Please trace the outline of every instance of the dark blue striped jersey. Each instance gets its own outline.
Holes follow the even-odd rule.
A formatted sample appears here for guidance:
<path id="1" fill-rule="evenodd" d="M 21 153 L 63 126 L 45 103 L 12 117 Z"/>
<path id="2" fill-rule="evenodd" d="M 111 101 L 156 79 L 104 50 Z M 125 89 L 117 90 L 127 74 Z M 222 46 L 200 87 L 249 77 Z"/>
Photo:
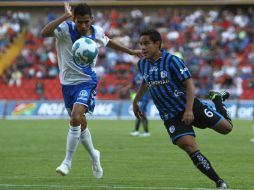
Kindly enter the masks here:
<path id="1" fill-rule="evenodd" d="M 191 74 L 183 60 L 169 53 L 162 49 L 162 55 L 157 61 L 153 63 L 147 59 L 143 58 L 139 60 L 138 65 L 139 70 L 143 77 L 143 79 L 149 88 L 149 91 L 152 97 L 153 101 L 157 108 L 159 112 L 161 119 L 164 121 L 174 118 L 176 115 L 185 110 L 186 104 L 186 94 L 182 82 L 190 78 L 191 78 Z"/>

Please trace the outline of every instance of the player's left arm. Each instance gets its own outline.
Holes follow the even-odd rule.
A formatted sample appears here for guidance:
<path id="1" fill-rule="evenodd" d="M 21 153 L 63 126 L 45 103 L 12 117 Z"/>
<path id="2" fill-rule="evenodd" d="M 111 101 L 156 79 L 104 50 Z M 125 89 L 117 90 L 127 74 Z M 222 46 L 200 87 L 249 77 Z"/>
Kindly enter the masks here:
<path id="1" fill-rule="evenodd" d="M 194 83 L 192 78 L 186 79 L 188 80 L 183 81 L 183 85 L 185 89 L 186 93 L 186 106 L 182 119 L 183 122 L 189 125 L 190 124 L 193 122 L 194 118 L 193 110 L 193 106 L 195 94 L 195 88 Z"/>
<path id="2" fill-rule="evenodd" d="M 143 56 L 142 55 L 141 52 L 142 51 L 137 49 L 135 50 L 129 49 L 129 48 L 124 46 L 117 42 L 111 39 L 110 38 L 107 44 L 107 47 L 114 49 L 118 51 L 124 52 L 129 54 L 131 55 L 135 55 L 139 57 Z"/>

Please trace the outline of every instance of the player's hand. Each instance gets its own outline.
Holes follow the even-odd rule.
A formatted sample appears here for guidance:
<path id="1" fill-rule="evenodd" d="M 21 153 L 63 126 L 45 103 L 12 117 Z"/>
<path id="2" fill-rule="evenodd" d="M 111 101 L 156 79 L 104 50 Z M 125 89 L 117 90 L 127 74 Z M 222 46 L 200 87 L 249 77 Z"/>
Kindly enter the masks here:
<path id="1" fill-rule="evenodd" d="M 186 125 L 190 125 L 194 120 L 194 115 L 192 110 L 185 110 L 185 111 L 182 117 L 182 123 L 183 121 Z"/>
<path id="2" fill-rule="evenodd" d="M 136 117 L 136 118 L 141 119 L 145 118 L 144 117 L 143 113 L 141 112 L 139 107 L 137 103 L 135 102 L 133 102 L 133 111 Z"/>
<path id="3" fill-rule="evenodd" d="M 64 3 L 65 13 L 65 17 L 68 18 L 72 17 L 71 7 L 68 2 L 66 2 Z"/>
<path id="4" fill-rule="evenodd" d="M 142 56 L 142 51 L 137 49 L 138 50 L 131 50 L 131 55 L 135 55 L 139 57 L 140 59 Z"/>

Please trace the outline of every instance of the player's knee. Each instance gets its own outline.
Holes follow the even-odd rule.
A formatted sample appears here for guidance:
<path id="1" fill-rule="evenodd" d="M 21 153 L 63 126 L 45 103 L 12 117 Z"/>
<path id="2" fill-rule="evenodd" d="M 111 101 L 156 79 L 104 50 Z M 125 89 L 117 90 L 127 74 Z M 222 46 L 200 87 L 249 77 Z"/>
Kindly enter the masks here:
<path id="1" fill-rule="evenodd" d="M 81 129 L 82 131 L 86 129 L 87 127 L 87 122 L 85 118 L 83 118 L 82 121 L 81 125 Z"/>
<path id="2" fill-rule="evenodd" d="M 224 131 L 223 129 L 222 134 L 226 135 L 227 134 L 231 132 L 233 127 L 230 125 L 226 125 L 228 126 L 224 127 Z"/>
<path id="3" fill-rule="evenodd" d="M 216 128 L 215 130 L 220 133 L 225 135 L 231 132 L 233 128 L 232 124 L 229 122 L 225 120 L 221 123 L 221 124 L 217 126 L 217 130 Z"/>
<path id="4" fill-rule="evenodd" d="M 81 124 L 82 122 L 82 115 L 78 113 L 72 113 L 71 115 L 70 124 L 73 126 L 77 126 Z"/>
<path id="5" fill-rule="evenodd" d="M 196 151 L 197 147 L 195 143 L 191 144 L 193 143 L 182 143 L 177 145 L 183 150 L 189 154 L 190 154 Z"/>
<path id="6" fill-rule="evenodd" d="M 196 151 L 197 149 L 197 147 L 193 145 L 186 145 L 186 147 L 185 145 L 183 149 L 186 153 L 190 154 Z"/>

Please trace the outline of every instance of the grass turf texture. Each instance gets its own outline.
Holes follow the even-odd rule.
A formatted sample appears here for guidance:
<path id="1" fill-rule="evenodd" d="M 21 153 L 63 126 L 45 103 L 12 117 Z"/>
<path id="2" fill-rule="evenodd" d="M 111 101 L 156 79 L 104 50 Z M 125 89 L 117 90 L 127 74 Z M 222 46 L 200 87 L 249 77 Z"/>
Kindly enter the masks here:
<path id="1" fill-rule="evenodd" d="M 18 190 L 67 189 L 71 190 L 87 189 L 91 190 L 112 189 L 130 190 L 135 189 L 152 189 L 156 190 L 177 189 L 211 189 L 215 187 L 215 184 L 202 174 L 193 166 L 192 162 L 184 152 L 172 144 L 166 131 L 161 121 L 150 121 L 149 125 L 152 136 L 147 138 L 129 136 L 129 132 L 133 129 L 134 121 L 126 121 L 120 120 L 116 121 L 94 120 L 89 120 L 89 126 L 93 139 L 95 147 L 101 151 L 101 160 L 104 171 L 104 177 L 100 180 L 96 180 L 92 174 L 90 160 L 88 154 L 80 143 L 76 153 L 73 159 L 72 169 L 69 175 L 65 177 L 60 176 L 55 173 L 55 168 L 60 164 L 64 157 L 65 151 L 66 136 L 68 128 L 68 120 L 16 120 L 10 121 L 4 120 L 0 120 L 0 190 L 5 190 L 13 189 Z M 196 139 L 203 154 L 209 159 L 216 170 L 222 178 L 226 180 L 232 189 L 254 189 L 254 143 L 250 143 L 250 139 L 254 137 L 251 127 L 252 121 L 245 121 L 235 120 L 233 133 L 225 136 L 217 133 L 209 129 L 204 130 L 196 129 L 197 138 Z"/>

